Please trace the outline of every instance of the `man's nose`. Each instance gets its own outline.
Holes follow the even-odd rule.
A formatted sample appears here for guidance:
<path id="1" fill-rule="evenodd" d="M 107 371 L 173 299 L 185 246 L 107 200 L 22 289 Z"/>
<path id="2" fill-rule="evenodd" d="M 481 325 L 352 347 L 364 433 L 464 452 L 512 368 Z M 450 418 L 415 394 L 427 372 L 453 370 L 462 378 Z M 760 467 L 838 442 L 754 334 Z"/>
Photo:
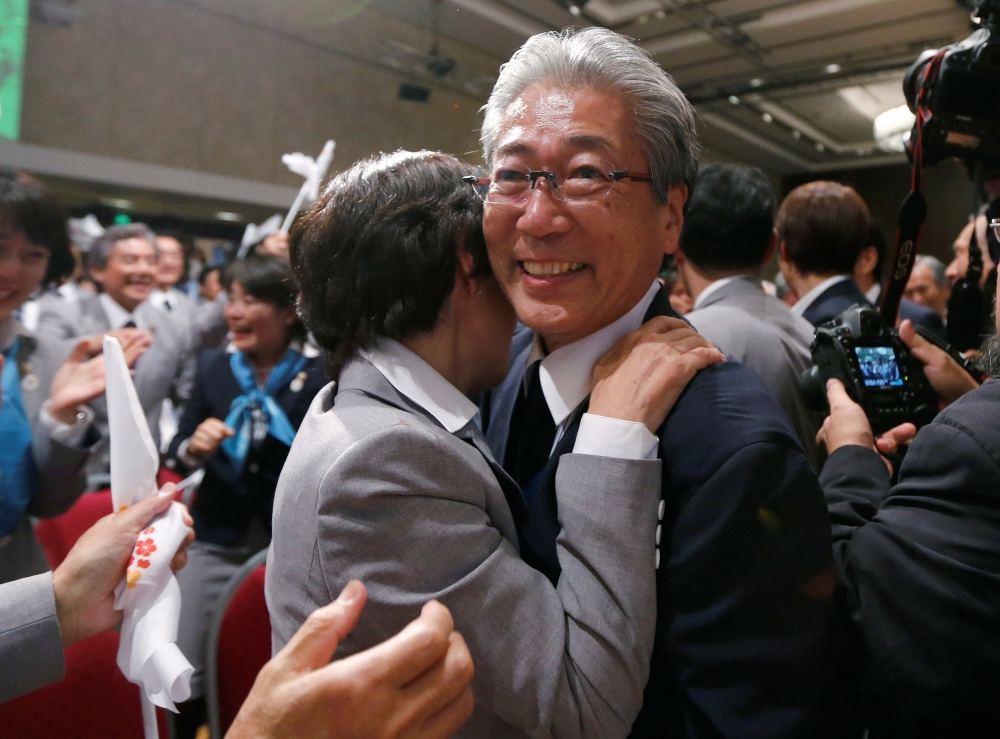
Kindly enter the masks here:
<path id="1" fill-rule="evenodd" d="M 563 233 L 569 230 L 572 225 L 565 209 L 565 204 L 554 197 L 551 183 L 546 180 L 539 179 L 533 189 L 529 192 L 524 211 L 518 220 L 517 225 L 518 230 L 528 236 L 535 238 L 542 238 L 552 234 Z"/>

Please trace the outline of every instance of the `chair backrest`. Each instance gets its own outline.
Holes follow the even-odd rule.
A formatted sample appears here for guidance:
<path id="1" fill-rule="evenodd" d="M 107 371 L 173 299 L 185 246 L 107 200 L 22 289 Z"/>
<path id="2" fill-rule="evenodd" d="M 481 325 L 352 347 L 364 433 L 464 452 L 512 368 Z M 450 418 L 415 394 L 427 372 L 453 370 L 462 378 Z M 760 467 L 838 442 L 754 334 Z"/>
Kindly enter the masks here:
<path id="1" fill-rule="evenodd" d="M 79 537 L 102 517 L 112 512 L 111 493 L 109 489 L 95 492 L 85 493 L 75 502 L 71 508 L 60 516 L 40 521 L 35 528 L 36 537 L 42 545 L 50 565 L 54 569 L 59 566 Z"/>
<path id="2" fill-rule="evenodd" d="M 54 737 L 72 737 L 76 739 L 143 739 L 144 733 L 138 686 L 129 683 L 115 663 L 120 637 L 115 633 L 105 633 L 81 641 L 65 649 L 65 677 L 59 682 L 0 705 L 0 736 L 21 739 L 50 739 Z M 161 738 L 169 736 L 163 709 L 157 709 Z"/>
<path id="3" fill-rule="evenodd" d="M 271 657 L 271 629 L 264 593 L 265 563 L 267 552 L 266 548 L 253 556 L 233 575 L 219 599 L 208 633 L 207 686 L 207 701 L 210 731 L 213 739 L 222 739 L 249 693 L 258 673 Z"/>

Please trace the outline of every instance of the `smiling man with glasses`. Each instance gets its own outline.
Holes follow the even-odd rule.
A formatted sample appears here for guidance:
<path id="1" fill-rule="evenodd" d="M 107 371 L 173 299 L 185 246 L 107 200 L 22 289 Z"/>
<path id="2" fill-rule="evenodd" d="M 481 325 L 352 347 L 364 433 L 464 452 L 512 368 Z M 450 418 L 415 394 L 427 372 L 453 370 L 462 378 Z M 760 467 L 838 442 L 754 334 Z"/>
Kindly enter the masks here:
<path id="1" fill-rule="evenodd" d="M 643 426 L 587 413 L 594 362 L 617 341 L 654 316 L 675 316 L 656 278 L 665 256 L 676 251 L 687 196 L 698 171 L 698 147 L 692 108 L 670 78 L 634 43 L 604 28 L 532 36 L 503 68 L 486 108 L 482 136 L 487 169 L 467 179 L 485 201 L 484 228 L 492 269 L 526 328 L 515 336 L 509 375 L 483 402 L 487 437 L 495 453 L 522 488 L 530 515 L 518 533 L 523 557 L 556 584 L 561 574 L 555 543 L 561 531 L 554 486 L 559 457 L 569 452 L 662 460 L 663 482 L 655 539 L 647 547 L 657 567 L 657 632 L 642 709 L 631 736 L 757 737 L 810 735 L 818 727 L 833 590 L 829 522 L 821 490 L 777 401 L 754 373 L 736 362 L 720 363 L 697 374 L 656 436 Z"/>

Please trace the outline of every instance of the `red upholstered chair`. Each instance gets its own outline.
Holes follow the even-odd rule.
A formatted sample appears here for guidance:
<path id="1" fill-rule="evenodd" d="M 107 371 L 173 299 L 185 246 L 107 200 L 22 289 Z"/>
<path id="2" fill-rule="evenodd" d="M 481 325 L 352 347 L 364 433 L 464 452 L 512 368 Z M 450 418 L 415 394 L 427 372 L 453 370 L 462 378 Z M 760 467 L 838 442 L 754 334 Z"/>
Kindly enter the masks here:
<path id="1" fill-rule="evenodd" d="M 66 650 L 66 675 L 60 682 L 0 705 L 0 736 L 20 739 L 51 739 L 55 737 L 72 737 L 76 739 L 143 739 L 143 728 L 138 686 L 128 683 L 115 662 L 120 637 L 114 633 L 105 633 L 77 643 Z M 161 739 L 169 736 L 164 710 L 158 708 L 158 715 Z"/>
<path id="2" fill-rule="evenodd" d="M 271 657 L 271 628 L 264 593 L 266 548 L 249 559 L 231 579 L 220 597 L 208 634 L 207 685 L 207 705 L 212 739 L 222 739 L 249 693 L 258 673 Z"/>
<path id="3" fill-rule="evenodd" d="M 101 518 L 112 512 L 111 493 L 109 489 L 96 492 L 84 493 L 68 511 L 60 516 L 40 521 L 35 529 L 35 535 L 42 545 L 51 566 L 54 570 L 62 562 L 78 538 Z"/>

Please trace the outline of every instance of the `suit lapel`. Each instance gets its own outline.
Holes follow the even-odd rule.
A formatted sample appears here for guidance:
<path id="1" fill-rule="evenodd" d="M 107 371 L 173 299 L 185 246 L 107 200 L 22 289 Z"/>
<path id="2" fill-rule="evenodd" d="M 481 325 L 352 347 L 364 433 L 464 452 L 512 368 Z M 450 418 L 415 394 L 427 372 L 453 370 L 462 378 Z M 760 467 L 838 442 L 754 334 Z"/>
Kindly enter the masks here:
<path id="1" fill-rule="evenodd" d="M 501 460 L 505 458 L 508 437 L 513 410 L 518 393 L 521 389 L 527 360 L 535 334 L 524 326 L 516 333 L 512 343 L 510 369 L 503 383 L 488 393 L 485 399 L 489 406 L 488 421 L 485 430 L 485 437 L 495 458 Z"/>

